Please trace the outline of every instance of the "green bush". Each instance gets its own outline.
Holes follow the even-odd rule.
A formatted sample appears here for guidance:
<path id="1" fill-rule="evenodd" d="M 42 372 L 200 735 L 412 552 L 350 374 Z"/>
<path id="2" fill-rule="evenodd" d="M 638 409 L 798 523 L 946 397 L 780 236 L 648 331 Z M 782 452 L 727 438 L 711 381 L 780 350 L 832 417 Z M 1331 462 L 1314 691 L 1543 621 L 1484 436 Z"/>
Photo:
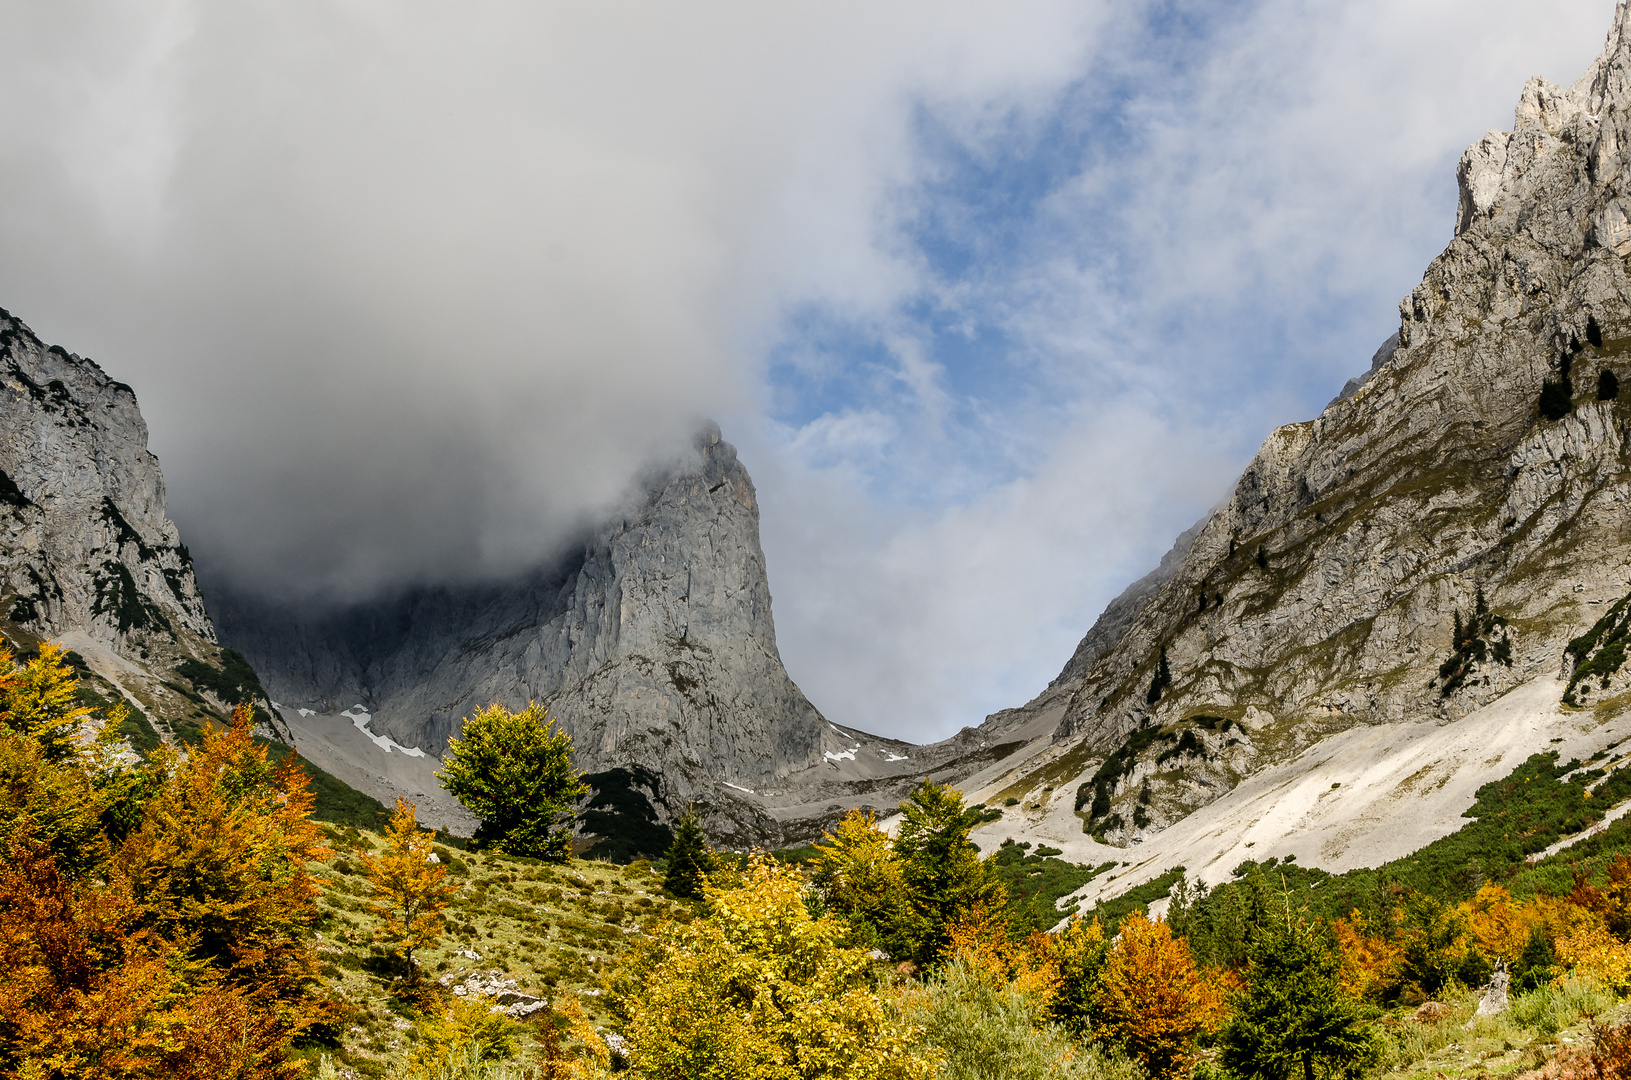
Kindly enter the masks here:
<path id="1" fill-rule="evenodd" d="M 1033 998 L 1009 986 L 998 986 L 984 973 L 972 969 L 960 958 L 945 967 L 937 979 L 904 999 L 908 1017 L 923 1028 L 918 1045 L 926 1050 L 940 1049 L 946 1056 L 940 1080 L 1141 1080 L 1141 1070 L 1127 1059 L 1110 1056 L 1097 1047 L 1083 1048 L 1073 1042 L 1063 1027 L 1049 1022 L 1042 1007 Z"/>

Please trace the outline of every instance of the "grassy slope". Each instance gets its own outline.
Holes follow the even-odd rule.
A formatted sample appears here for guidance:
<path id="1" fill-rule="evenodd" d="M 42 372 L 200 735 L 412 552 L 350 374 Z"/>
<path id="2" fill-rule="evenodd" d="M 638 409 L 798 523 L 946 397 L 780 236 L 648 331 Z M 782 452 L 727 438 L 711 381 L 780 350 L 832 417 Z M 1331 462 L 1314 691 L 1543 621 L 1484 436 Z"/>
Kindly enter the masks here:
<path id="1" fill-rule="evenodd" d="M 660 896 L 660 880 L 643 861 L 626 866 L 579 860 L 563 867 L 498 855 L 440 850 L 439 854 L 449 869 L 448 882 L 460 886 L 447 909 L 449 930 L 436 946 L 418 951 L 419 968 L 432 980 L 448 976 L 456 983 L 472 972 L 497 972 L 539 997 L 575 995 L 591 1018 L 603 1026 L 607 1018 L 599 998 L 600 979 L 628 936 L 664 917 L 689 917 L 687 907 Z M 373 939 L 379 921 L 366 910 L 370 890 L 357 855 L 382 849 L 379 836 L 358 828 L 328 828 L 332 856 L 316 868 L 322 888 L 319 949 L 322 979 L 355 1011 L 340 1034 L 340 1048 L 312 1046 L 307 1052 L 334 1054 L 338 1063 L 364 1076 L 383 1076 L 387 1066 L 409 1054 L 417 1037 L 413 1007 L 391 995 L 393 973 Z"/>

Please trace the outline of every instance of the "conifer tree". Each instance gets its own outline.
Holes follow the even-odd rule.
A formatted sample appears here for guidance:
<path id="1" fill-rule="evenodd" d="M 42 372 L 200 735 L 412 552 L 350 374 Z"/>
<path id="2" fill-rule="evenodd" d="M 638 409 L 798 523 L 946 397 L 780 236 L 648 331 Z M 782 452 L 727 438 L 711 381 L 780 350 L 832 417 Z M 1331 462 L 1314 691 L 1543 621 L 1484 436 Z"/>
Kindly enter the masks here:
<path id="1" fill-rule="evenodd" d="M 947 941 L 950 924 L 978 905 L 1000 910 L 1006 903 L 1006 892 L 1001 882 L 989 876 L 969 835 L 981 819 L 979 811 L 965 806 L 959 790 L 924 780 L 901 807 L 903 818 L 895 844 L 918 922 L 914 959 L 921 965 L 937 959 Z"/>
<path id="2" fill-rule="evenodd" d="M 1265 919 L 1250 947 L 1247 986 L 1219 1035 L 1222 1065 L 1244 1080 L 1313 1080 L 1320 1077 L 1357 1077 L 1376 1054 L 1363 1007 L 1342 989 L 1335 951 L 1316 937 L 1316 930 L 1288 917 Z"/>
<path id="3" fill-rule="evenodd" d="M 1613 401 L 1618 399 L 1619 391 L 1619 380 L 1613 371 L 1605 367 L 1599 373 L 1596 396 L 1599 401 Z"/>
<path id="4" fill-rule="evenodd" d="M 466 719 L 460 737 L 450 741 L 447 762 L 437 776 L 447 790 L 482 821 L 473 838 L 478 845 L 509 854 L 567 863 L 571 857 L 571 832 L 557 823 L 589 789 L 572 763 L 572 737 L 555 728 L 555 721 L 535 702 L 518 714 L 496 703 Z"/>
<path id="5" fill-rule="evenodd" d="M 716 868 L 716 861 L 693 809 L 688 807 L 686 812 L 675 824 L 673 841 L 666 854 L 667 868 L 664 880 L 664 888 L 674 895 L 689 899 L 700 899 L 705 878 Z"/>
<path id="6" fill-rule="evenodd" d="M 399 797 L 385 833 L 387 849 L 383 856 L 361 855 L 361 860 L 374 891 L 373 912 L 383 921 L 379 934 L 393 947 L 400 950 L 410 978 L 415 977 L 413 950 L 433 944 L 441 935 L 443 924 L 441 912 L 455 887 L 443 883 L 447 870 L 436 861 L 432 851 L 434 834 L 418 828 L 415 804 Z"/>

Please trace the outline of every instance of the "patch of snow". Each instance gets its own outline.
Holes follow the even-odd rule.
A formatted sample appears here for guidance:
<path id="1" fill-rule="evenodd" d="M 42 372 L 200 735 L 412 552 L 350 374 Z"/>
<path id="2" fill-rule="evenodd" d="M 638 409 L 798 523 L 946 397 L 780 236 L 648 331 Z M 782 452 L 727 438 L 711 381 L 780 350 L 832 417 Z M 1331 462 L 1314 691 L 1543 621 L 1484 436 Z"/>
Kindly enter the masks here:
<path id="1" fill-rule="evenodd" d="M 371 714 L 366 711 L 364 706 L 360 703 L 339 714 L 350 718 L 355 728 L 389 754 L 394 749 L 405 756 L 422 758 L 426 756 L 422 749 L 404 747 L 388 737 L 379 735 L 370 730 Z"/>
<path id="2" fill-rule="evenodd" d="M 885 752 L 885 762 L 891 762 L 909 760 L 907 755 L 898 755 Z"/>
<path id="3" fill-rule="evenodd" d="M 829 751 L 824 753 L 824 758 L 829 761 L 855 760 L 856 752 L 861 747 L 857 746 L 845 751 L 836 753 Z"/>
<path id="4" fill-rule="evenodd" d="M 845 733 L 829 722 L 829 727 L 837 734 L 842 735 Z"/>
<path id="5" fill-rule="evenodd" d="M 727 781 L 724 781 L 725 786 L 750 794 L 755 794 L 755 792 L 751 789 L 737 785 Z"/>
<path id="6" fill-rule="evenodd" d="M 300 708 L 295 711 L 302 717 L 307 717 L 315 715 L 315 711 L 310 709 Z"/>

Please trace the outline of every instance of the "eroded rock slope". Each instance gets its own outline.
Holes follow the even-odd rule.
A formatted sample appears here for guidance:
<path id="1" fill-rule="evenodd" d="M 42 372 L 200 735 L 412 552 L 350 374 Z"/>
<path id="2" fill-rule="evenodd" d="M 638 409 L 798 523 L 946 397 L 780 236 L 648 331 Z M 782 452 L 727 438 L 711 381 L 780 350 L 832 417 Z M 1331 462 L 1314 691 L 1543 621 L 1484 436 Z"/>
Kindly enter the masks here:
<path id="1" fill-rule="evenodd" d="M 1631 587 L 1631 192 L 1631 8 L 1620 4 L 1604 52 L 1568 90 L 1534 78 L 1523 89 L 1512 132 L 1488 132 L 1459 164 L 1460 200 L 1454 238 L 1401 307 L 1398 334 L 1378 353 L 1372 370 L 1314 419 L 1272 433 L 1226 502 L 1178 545 L 1160 570 L 1113 604 L 1054 683 L 1032 703 L 987 721 L 999 727 L 1051 712 L 1060 716 L 1048 747 L 993 781 L 987 791 L 1037 804 L 1068 799 L 1087 827 L 1112 844 L 1142 840 L 1235 787 L 1243 778 L 1354 726 L 1454 720 L 1537 678 L 1554 676 L 1573 662 L 1566 647 Z M 1626 706 L 1623 670 L 1583 700 L 1606 720 Z M 1598 399 L 1616 380 L 1627 388 L 1615 399 Z"/>

